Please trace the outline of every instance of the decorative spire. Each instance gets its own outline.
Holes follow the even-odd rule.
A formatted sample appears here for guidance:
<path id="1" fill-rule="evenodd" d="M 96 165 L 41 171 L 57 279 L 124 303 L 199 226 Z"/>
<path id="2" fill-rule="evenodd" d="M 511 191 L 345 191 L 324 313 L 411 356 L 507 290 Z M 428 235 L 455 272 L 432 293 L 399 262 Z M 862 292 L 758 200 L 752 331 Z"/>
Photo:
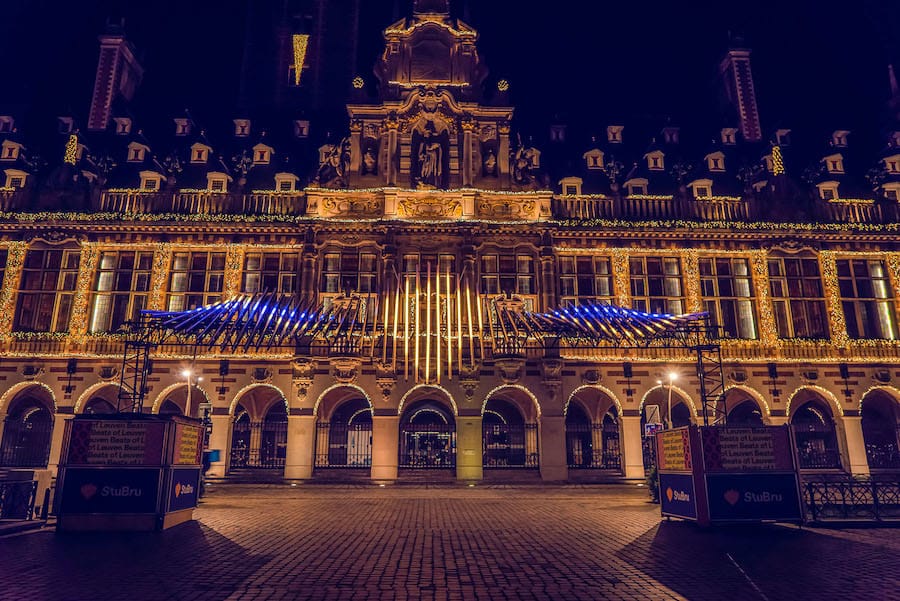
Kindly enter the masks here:
<path id="1" fill-rule="evenodd" d="M 413 10 L 414 14 L 449 14 L 449 0 L 414 0 L 414 6 Z"/>

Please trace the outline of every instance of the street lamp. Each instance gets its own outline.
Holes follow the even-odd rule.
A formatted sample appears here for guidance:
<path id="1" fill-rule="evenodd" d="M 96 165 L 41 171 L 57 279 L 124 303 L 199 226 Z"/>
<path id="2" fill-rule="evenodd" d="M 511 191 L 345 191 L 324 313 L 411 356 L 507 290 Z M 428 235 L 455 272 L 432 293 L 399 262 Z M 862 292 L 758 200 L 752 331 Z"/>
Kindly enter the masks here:
<path id="1" fill-rule="evenodd" d="M 674 381 L 678 379 L 678 374 L 673 371 L 668 373 L 668 399 L 667 403 L 668 417 L 668 426 L 670 429 L 673 427 L 672 420 L 672 389 Z"/>
<path id="2" fill-rule="evenodd" d="M 182 376 L 185 377 L 187 386 L 186 393 L 186 397 L 185 416 L 191 417 L 191 398 L 192 394 L 191 390 L 192 384 L 191 380 L 193 376 L 193 372 L 189 369 L 182 370 Z M 202 377 L 198 376 L 194 381 L 198 384 L 202 381 Z"/>

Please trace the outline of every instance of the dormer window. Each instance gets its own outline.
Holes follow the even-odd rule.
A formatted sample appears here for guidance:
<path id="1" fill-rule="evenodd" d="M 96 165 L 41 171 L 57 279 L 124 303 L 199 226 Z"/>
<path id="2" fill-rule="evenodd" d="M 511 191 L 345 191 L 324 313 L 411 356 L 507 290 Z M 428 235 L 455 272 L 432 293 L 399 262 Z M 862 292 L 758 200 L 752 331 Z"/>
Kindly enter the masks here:
<path id="1" fill-rule="evenodd" d="M 116 135 L 126 135 L 131 133 L 132 127 L 132 119 L 125 117 L 118 117 L 113 119 L 115 123 L 116 127 Z"/>
<path id="2" fill-rule="evenodd" d="M 550 140 L 553 142 L 564 142 L 566 135 L 566 125 L 557 124 L 550 127 Z"/>
<path id="3" fill-rule="evenodd" d="M 294 120 L 294 135 L 298 138 L 307 138 L 309 135 L 310 124 L 308 120 Z"/>
<path id="4" fill-rule="evenodd" d="M 250 135 L 251 128 L 251 124 L 250 120 L 246 119 L 234 119 L 235 131 L 235 137 L 246 137 Z"/>
<path id="5" fill-rule="evenodd" d="M 662 130 L 663 137 L 666 144 L 678 144 L 679 140 L 679 133 L 680 129 L 676 127 L 667 127 Z"/>
<path id="6" fill-rule="evenodd" d="M 790 139 L 791 129 L 778 129 L 775 133 L 776 141 L 779 146 L 790 146 Z"/>
<path id="7" fill-rule="evenodd" d="M 22 145 L 16 142 L 5 140 L 0 148 L 0 160 L 7 161 L 14 161 L 18 159 L 22 149 Z"/>
<path id="8" fill-rule="evenodd" d="M 155 192 L 160 189 L 162 180 L 164 179 L 161 174 L 153 171 L 143 171 L 140 173 L 141 181 L 141 190 L 149 192 Z"/>
<path id="9" fill-rule="evenodd" d="M 563 195 L 570 196 L 576 196 L 582 194 L 582 189 L 583 179 L 576 177 L 565 177 L 559 183 Z"/>
<path id="10" fill-rule="evenodd" d="M 253 147 L 253 161 L 254 165 L 266 165 L 270 164 L 273 151 L 272 147 L 262 144 L 258 144 Z"/>
<path id="11" fill-rule="evenodd" d="M 847 137 L 850 132 L 846 130 L 836 130 L 832 135 L 832 145 L 836 147 L 847 147 Z"/>
<path id="12" fill-rule="evenodd" d="M 291 192 L 295 191 L 297 182 L 300 180 L 296 175 L 289 173 L 278 173 L 275 177 L 275 189 L 280 192 Z"/>
<path id="13" fill-rule="evenodd" d="M 736 145 L 736 135 L 738 130 L 735 128 L 723 128 L 721 131 L 721 140 L 722 144 L 727 145 Z"/>
<path id="14" fill-rule="evenodd" d="M 900 182 L 893 182 L 882 185 L 882 187 L 885 198 L 895 201 L 900 201 Z"/>
<path id="15" fill-rule="evenodd" d="M 24 171 L 12 169 L 8 169 L 4 171 L 6 177 L 5 180 L 5 187 L 14 189 L 23 188 L 29 175 Z"/>
<path id="16" fill-rule="evenodd" d="M 648 180 L 641 178 L 636 178 L 631 180 L 626 181 L 624 185 L 629 196 L 642 195 L 646 195 L 648 188 Z"/>
<path id="17" fill-rule="evenodd" d="M 224 193 L 227 192 L 227 186 L 229 178 L 227 174 L 219 172 L 212 172 L 207 174 L 208 184 L 208 190 L 212 192 Z"/>
<path id="18" fill-rule="evenodd" d="M 900 153 L 886 158 L 882 161 L 886 170 L 889 174 L 896 175 L 900 174 Z"/>
<path id="19" fill-rule="evenodd" d="M 822 160 L 829 174 L 843 174 L 844 172 L 843 158 L 841 154 L 835 154 L 824 157 Z"/>
<path id="20" fill-rule="evenodd" d="M 762 157 L 767 172 L 772 173 L 774 172 L 774 160 L 772 155 L 769 154 Z"/>
<path id="21" fill-rule="evenodd" d="M 191 148 L 191 163 L 205 163 L 208 161 L 210 152 L 212 150 L 210 147 L 200 143 L 195 143 Z"/>
<path id="22" fill-rule="evenodd" d="M 58 117 L 58 133 L 63 134 L 71 134 L 74 129 L 74 119 L 70 117 Z"/>
<path id="23" fill-rule="evenodd" d="M 147 146 L 133 141 L 128 147 L 128 162 L 143 162 L 146 157 L 146 152 L 149 150 Z"/>
<path id="24" fill-rule="evenodd" d="M 707 198 L 712 196 L 712 180 L 708 179 L 701 179 L 690 183 L 689 186 L 692 190 L 695 198 Z"/>
<path id="25" fill-rule="evenodd" d="M 608 142 L 613 143 L 621 143 L 623 140 L 623 132 L 624 126 L 612 125 L 607 127 L 607 132 Z"/>
<path id="26" fill-rule="evenodd" d="M 645 155 L 648 163 L 648 169 L 656 171 L 660 171 L 664 170 L 664 154 L 660 151 L 655 151 Z"/>
<path id="27" fill-rule="evenodd" d="M 9 116 L 0 116 L 0 133 L 8 133 L 13 131 L 14 127 L 14 121 L 13 117 Z"/>
<path id="28" fill-rule="evenodd" d="M 175 118 L 174 121 L 176 125 L 176 130 L 175 132 L 176 136 L 188 136 L 191 132 L 192 124 L 190 120 L 186 118 Z"/>
<path id="29" fill-rule="evenodd" d="M 823 182 L 817 185 L 820 198 L 827 201 L 835 200 L 839 198 L 838 192 L 839 182 L 830 181 L 828 182 Z"/>
<path id="30" fill-rule="evenodd" d="M 724 155 L 722 152 L 716 152 L 710 154 L 706 156 L 708 170 L 711 172 L 725 172 Z"/>
<path id="31" fill-rule="evenodd" d="M 587 168 L 591 170 L 602 170 L 604 167 L 604 153 L 598 149 L 594 149 L 584 153 L 583 158 L 585 159 Z"/>

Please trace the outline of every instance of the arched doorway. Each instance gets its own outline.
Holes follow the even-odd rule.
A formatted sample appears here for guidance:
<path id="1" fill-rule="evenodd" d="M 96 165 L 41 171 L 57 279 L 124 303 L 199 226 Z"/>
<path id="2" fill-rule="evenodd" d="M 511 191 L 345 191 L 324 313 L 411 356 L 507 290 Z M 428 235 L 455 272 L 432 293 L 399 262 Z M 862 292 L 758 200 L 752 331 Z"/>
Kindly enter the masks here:
<path id="1" fill-rule="evenodd" d="M 232 440 L 229 465 L 231 469 L 245 468 L 278 470 L 283 469 L 286 457 L 288 424 L 287 405 L 282 393 L 276 387 L 260 385 L 244 393 L 235 405 L 232 424 Z"/>
<path id="2" fill-rule="evenodd" d="M 284 469 L 286 457 L 288 421 L 286 402 L 282 400 L 273 404 L 266 413 L 262 423 L 259 456 L 259 463 L 253 467 L 269 469 Z"/>
<path id="3" fill-rule="evenodd" d="M 427 399 L 414 403 L 405 409 L 400 422 L 399 468 L 432 469 L 453 469 L 456 464 L 456 426 L 453 414 L 441 403 L 434 400 Z"/>
<path id="4" fill-rule="evenodd" d="M 729 426 L 753 427 L 764 426 L 763 413 L 755 401 L 749 398 L 743 400 L 739 400 L 729 409 L 725 423 Z"/>
<path id="5" fill-rule="evenodd" d="M 160 407 L 158 414 L 162 415 L 184 415 L 181 407 L 170 399 L 166 399 Z"/>
<path id="6" fill-rule="evenodd" d="M 43 468 L 48 465 L 54 418 L 47 402 L 36 395 L 25 392 L 18 396 L 11 402 L 4 421 L 2 444 L 0 444 L 0 466 L 11 467 Z"/>
<path id="7" fill-rule="evenodd" d="M 868 463 L 870 469 L 886 469 L 895 470 L 900 469 L 900 444 L 898 444 L 898 412 L 897 401 L 886 393 L 882 391 L 874 391 L 864 398 L 861 407 L 861 423 Z"/>
<path id="8" fill-rule="evenodd" d="M 841 469 L 841 462 L 835 426 L 830 408 L 825 401 L 816 396 L 807 396 L 802 399 L 794 399 L 799 402 L 796 409 L 792 412 L 791 421 L 797 447 L 799 467 L 803 469 Z"/>
<path id="9" fill-rule="evenodd" d="M 616 406 L 611 406 L 599 421 L 595 422 L 590 418 L 587 410 L 578 402 L 570 402 L 566 412 L 565 424 L 566 430 L 566 446 L 567 466 L 572 469 L 606 469 L 619 470 L 621 466 L 619 442 L 619 427 Z"/>
<path id="10" fill-rule="evenodd" d="M 317 422 L 315 466 L 316 470 L 333 469 L 370 469 L 372 461 L 372 409 L 367 398 L 355 398 L 341 403 L 326 420 Z"/>
<path id="11" fill-rule="evenodd" d="M 232 441 L 230 455 L 230 468 L 244 468 L 248 466 L 250 459 L 251 423 L 250 416 L 246 409 L 242 406 L 238 405 L 235 410 L 235 415 L 232 424 Z"/>
<path id="12" fill-rule="evenodd" d="M 520 409 L 513 403 L 504 399 L 490 398 L 484 408 L 482 425 L 483 443 L 483 467 L 491 469 L 496 468 L 537 468 L 539 465 L 537 441 L 537 424 L 528 423 Z"/>
<path id="13" fill-rule="evenodd" d="M 84 414 L 93 415 L 107 415 L 116 413 L 116 407 L 111 402 L 99 397 L 95 397 L 86 402 L 83 412 Z"/>
<path id="14" fill-rule="evenodd" d="M 676 388 L 664 385 L 660 385 L 647 392 L 641 407 L 641 432 L 645 432 L 647 423 L 655 423 L 663 427 L 667 425 L 673 428 L 688 426 L 693 423 L 692 416 L 694 412 L 682 392 Z M 642 436 L 642 451 L 644 468 L 648 470 L 656 464 L 654 438 L 653 436 Z M 668 408 L 671 400 L 671 409 Z M 648 422 L 648 418 L 653 421 Z"/>

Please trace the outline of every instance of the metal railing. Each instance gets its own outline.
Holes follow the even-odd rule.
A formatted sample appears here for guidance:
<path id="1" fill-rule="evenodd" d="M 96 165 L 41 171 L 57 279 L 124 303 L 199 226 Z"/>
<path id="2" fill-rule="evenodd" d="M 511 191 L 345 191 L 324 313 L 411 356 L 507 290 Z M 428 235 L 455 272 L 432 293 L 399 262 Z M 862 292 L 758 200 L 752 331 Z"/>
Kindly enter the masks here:
<path id="1" fill-rule="evenodd" d="M 617 424 L 583 423 L 566 424 L 566 444 L 567 464 L 570 469 L 604 469 L 617 470 L 621 469 L 621 457 L 619 441 L 619 432 Z"/>
<path id="2" fill-rule="evenodd" d="M 347 469 L 370 468 L 372 461 L 372 422 L 354 424 L 321 422 L 317 424 L 315 464 L 315 469 Z"/>
<path id="3" fill-rule="evenodd" d="M 533 423 L 525 424 L 483 424 L 483 468 L 539 468 L 539 458 L 537 432 L 537 424 Z"/>
<path id="4" fill-rule="evenodd" d="M 32 520 L 34 516 L 34 508 L 38 483 L 37 481 L 30 481 L 0 480 L 0 519 Z"/>
<path id="5" fill-rule="evenodd" d="M 284 420 L 267 420 L 263 422 L 256 422 L 238 421 L 233 424 L 232 441 L 230 464 L 231 468 L 281 469 L 285 466 L 288 422 Z"/>
<path id="6" fill-rule="evenodd" d="M 46 467 L 48 463 L 53 425 L 53 421 L 24 421 L 20 419 L 7 418 L 4 426 L 2 443 L 0 443 L 0 467 L 22 467 L 39 468 Z"/>
<path id="7" fill-rule="evenodd" d="M 900 481 L 894 480 L 859 479 L 847 478 L 804 480 L 803 485 L 804 503 L 808 519 L 812 521 L 847 520 L 882 521 L 887 520 L 900 520 Z"/>
<path id="8" fill-rule="evenodd" d="M 450 469 L 456 466 L 456 430 L 454 424 L 401 424 L 400 430 L 399 468 L 436 469 Z"/>

